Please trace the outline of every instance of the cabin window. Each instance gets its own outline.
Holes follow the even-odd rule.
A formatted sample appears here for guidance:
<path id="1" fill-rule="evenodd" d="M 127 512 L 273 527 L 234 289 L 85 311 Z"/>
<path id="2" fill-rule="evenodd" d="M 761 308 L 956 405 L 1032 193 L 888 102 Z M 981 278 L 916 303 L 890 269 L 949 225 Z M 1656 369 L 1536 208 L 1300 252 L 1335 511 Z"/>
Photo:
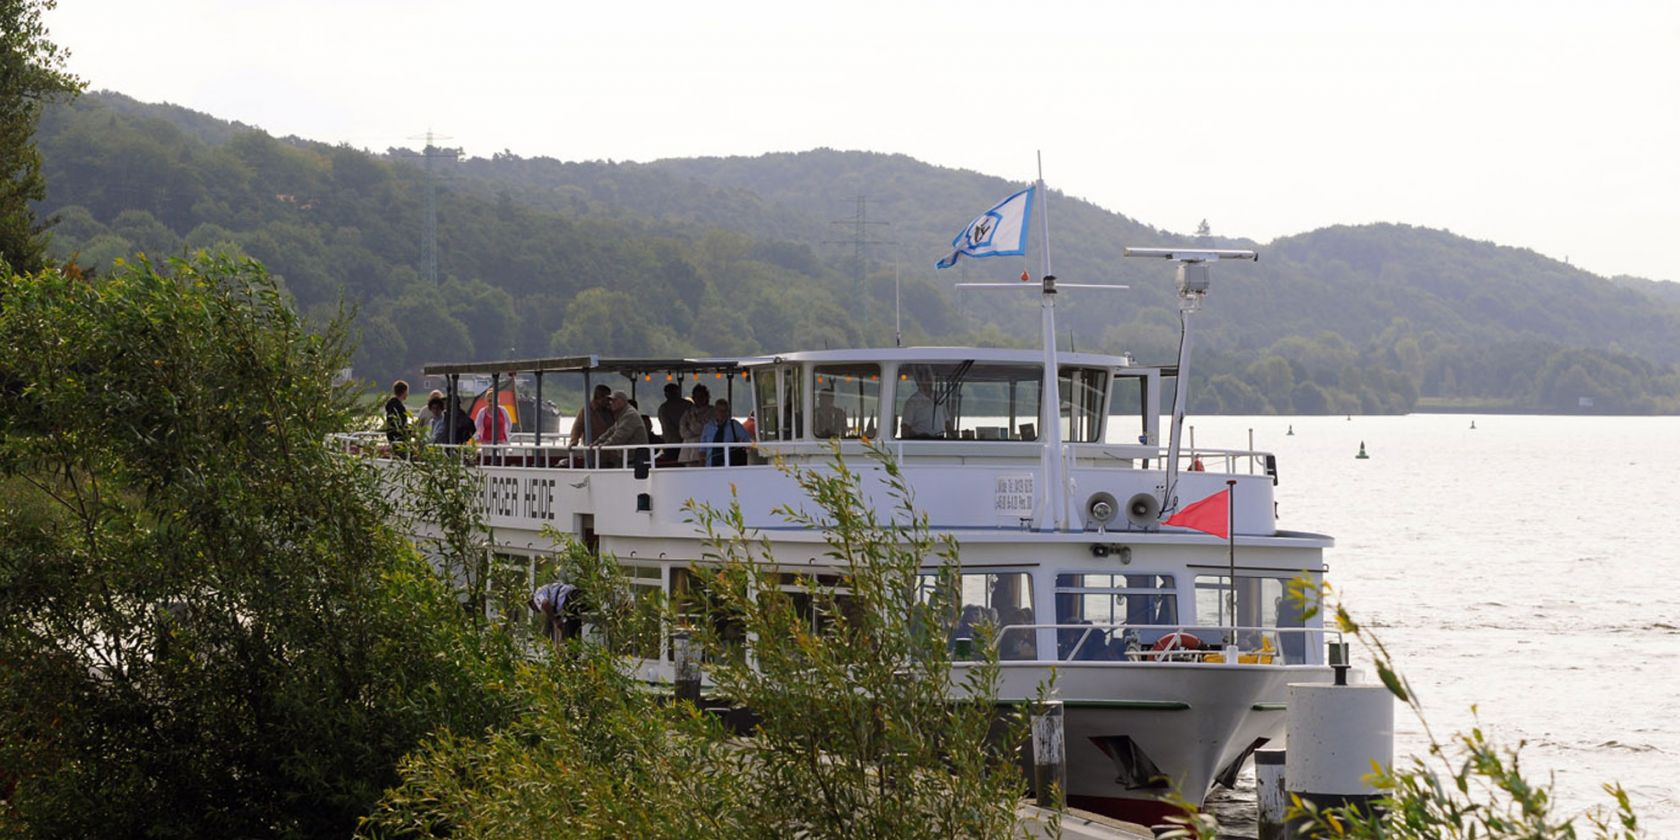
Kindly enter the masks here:
<path id="1" fill-rule="evenodd" d="M 899 439 L 992 440 L 1037 440 L 1042 389 L 1042 368 L 1029 365 L 980 364 L 971 361 L 954 363 L 908 364 L 901 366 L 895 388 L 895 426 Z"/>
<path id="2" fill-rule="evenodd" d="M 1121 423 L 1111 419 L 1112 430 L 1108 434 L 1109 442 L 1148 444 L 1146 393 L 1148 378 L 1122 374 L 1115 377 L 1111 407 L 1112 417 L 1130 416 L 1134 422 Z"/>
<path id="3" fill-rule="evenodd" d="M 812 420 L 812 436 L 818 438 L 835 438 L 852 439 L 876 437 L 881 383 L 878 365 L 825 365 L 814 368 L 815 399 Z"/>
<path id="4" fill-rule="evenodd" d="M 1099 573 L 1066 573 L 1057 575 L 1055 600 L 1058 625 L 1066 625 L 1057 631 L 1061 657 L 1079 659 L 1124 659 L 1124 632 L 1128 627 L 1136 632 L 1140 645 L 1147 646 L 1179 624 L 1175 580 L 1172 575 Z M 1092 625 L 1088 633 L 1080 625 Z"/>
<path id="5" fill-rule="evenodd" d="M 856 627 L 857 612 L 854 598 L 843 577 L 831 574 L 806 574 L 784 573 L 776 576 L 778 590 L 787 596 L 802 625 L 813 634 L 821 635 L 827 633 L 837 620 L 843 620 L 846 627 Z"/>
<path id="6" fill-rule="evenodd" d="M 989 625 L 996 635 L 1000 660 L 1031 660 L 1037 658 L 1037 652 L 1031 576 L 1027 572 L 961 573 L 955 624 L 948 631 L 948 638 L 954 658 L 968 658 L 980 625 Z M 939 577 L 934 574 L 922 574 L 920 597 L 925 603 L 938 585 Z"/>
<path id="7" fill-rule="evenodd" d="M 664 602 L 663 569 L 656 565 L 622 565 L 621 570 L 629 587 L 633 611 L 632 616 L 625 623 L 625 638 L 618 640 L 621 654 L 646 659 L 659 657 L 662 606 Z"/>
<path id="8" fill-rule="evenodd" d="M 704 571 L 698 572 L 689 568 L 672 568 L 670 596 L 676 614 L 678 628 L 696 628 L 709 619 L 712 630 L 732 657 L 738 658 L 744 655 L 746 635 L 744 625 L 738 620 L 730 618 L 725 610 L 719 609 L 715 594 L 711 591 Z"/>
<path id="9" fill-rule="evenodd" d="M 800 366 L 777 366 L 760 369 L 754 373 L 756 404 L 754 408 L 757 440 L 792 440 L 801 436 L 803 425 L 801 401 L 803 375 Z"/>
<path id="10" fill-rule="evenodd" d="M 517 638 L 524 640 L 541 639 L 542 618 L 529 608 L 528 597 L 539 581 L 553 576 L 554 563 L 540 555 L 534 556 L 497 552 L 492 555 L 485 602 L 485 616 L 488 620 L 501 623 Z"/>
<path id="11" fill-rule="evenodd" d="M 1288 595 L 1291 578 L 1238 575 L 1237 580 L 1235 626 L 1250 630 L 1239 630 L 1237 642 L 1246 650 L 1258 648 L 1265 636 L 1271 636 L 1271 645 L 1281 653 L 1286 664 L 1301 664 L 1307 661 L 1307 652 L 1317 650 L 1322 633 L 1294 630 L 1306 626 L 1305 610 Z M 1199 575 L 1196 579 L 1197 624 L 1207 627 L 1230 627 L 1233 623 L 1230 612 L 1230 577 L 1226 575 Z M 1280 632 L 1266 633 L 1268 628 L 1275 628 Z"/>
<path id="12" fill-rule="evenodd" d="M 1062 367 L 1060 371 L 1058 386 L 1062 407 L 1061 419 L 1063 438 L 1066 442 L 1100 442 L 1108 387 L 1108 372 L 1102 369 Z"/>

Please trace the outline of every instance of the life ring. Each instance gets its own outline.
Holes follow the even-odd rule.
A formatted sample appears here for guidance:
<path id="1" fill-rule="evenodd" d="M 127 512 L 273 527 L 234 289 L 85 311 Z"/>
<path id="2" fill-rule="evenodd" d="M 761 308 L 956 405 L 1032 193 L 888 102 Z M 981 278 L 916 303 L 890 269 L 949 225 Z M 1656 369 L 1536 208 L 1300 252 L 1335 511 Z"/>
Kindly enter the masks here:
<path id="1" fill-rule="evenodd" d="M 1195 657 L 1194 651 L 1200 650 L 1201 644 L 1199 638 L 1188 632 L 1180 630 L 1166 634 L 1153 643 L 1151 649 L 1158 654 L 1157 661 L 1194 661 Z"/>
<path id="2" fill-rule="evenodd" d="M 1190 471 L 1201 472 L 1206 471 L 1202 461 L 1199 457 L 1195 457 L 1190 467 Z"/>

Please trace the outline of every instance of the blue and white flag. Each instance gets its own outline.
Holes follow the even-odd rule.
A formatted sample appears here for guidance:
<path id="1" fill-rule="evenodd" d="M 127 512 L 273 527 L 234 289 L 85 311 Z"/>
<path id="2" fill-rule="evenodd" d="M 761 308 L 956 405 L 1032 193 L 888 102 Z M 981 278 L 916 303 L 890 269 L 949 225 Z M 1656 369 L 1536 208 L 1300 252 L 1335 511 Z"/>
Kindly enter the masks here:
<path id="1" fill-rule="evenodd" d="M 953 253 L 936 264 L 937 269 L 954 267 L 960 254 L 975 258 L 1020 255 L 1025 254 L 1035 188 L 1029 187 L 1010 196 L 970 222 L 952 241 Z"/>

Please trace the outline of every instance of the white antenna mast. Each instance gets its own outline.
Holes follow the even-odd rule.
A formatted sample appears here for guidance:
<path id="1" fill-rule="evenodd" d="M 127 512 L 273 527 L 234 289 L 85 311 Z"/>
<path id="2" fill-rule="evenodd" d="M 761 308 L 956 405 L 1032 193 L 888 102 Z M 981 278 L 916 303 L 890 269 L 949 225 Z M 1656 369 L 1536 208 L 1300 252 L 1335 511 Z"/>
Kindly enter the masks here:
<path id="1" fill-rule="evenodd" d="M 1069 521 L 1067 502 L 1070 495 L 1066 486 L 1065 447 L 1061 436 L 1060 421 L 1059 369 L 1056 352 L 1055 299 L 1058 288 L 1057 278 L 1052 274 L 1047 206 L 1042 175 L 1042 153 L 1039 157 L 1039 176 L 1036 186 L 1043 207 L 1044 274 L 1040 285 L 1044 363 L 1044 399 L 1041 408 L 1040 426 L 1045 444 L 1042 460 L 1047 487 L 1046 514 L 1038 527 L 1066 531 Z M 1031 288 L 1021 283 L 957 283 L 958 288 Z M 1060 288 L 1127 289 L 1125 285 L 1073 284 L 1060 284 Z"/>
<path id="2" fill-rule="evenodd" d="M 1165 259 L 1178 262 L 1177 279 L 1180 307 L 1181 337 L 1175 386 L 1174 409 L 1159 518 L 1164 520 L 1177 510 L 1178 464 L 1182 429 L 1187 402 L 1187 387 L 1190 353 L 1189 315 L 1199 310 L 1210 285 L 1209 264 L 1223 260 L 1258 261 L 1257 252 L 1249 250 L 1145 248 L 1125 248 L 1123 256 Z"/>
<path id="3" fill-rule="evenodd" d="M 901 300 L 901 293 L 900 289 L 901 279 L 900 266 L 896 256 L 894 261 L 895 277 L 895 347 L 902 347 Z"/>

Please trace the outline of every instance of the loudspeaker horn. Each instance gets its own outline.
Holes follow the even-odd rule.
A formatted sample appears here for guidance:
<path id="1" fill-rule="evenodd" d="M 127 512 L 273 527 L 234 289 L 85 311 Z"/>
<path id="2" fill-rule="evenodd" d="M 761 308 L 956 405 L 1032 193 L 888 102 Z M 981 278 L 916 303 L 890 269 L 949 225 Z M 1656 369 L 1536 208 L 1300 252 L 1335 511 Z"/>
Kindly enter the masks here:
<path id="1" fill-rule="evenodd" d="M 1094 525 L 1099 529 L 1105 529 L 1112 524 L 1119 514 L 1119 503 L 1114 496 L 1106 492 L 1097 492 L 1088 499 L 1086 507 L 1086 512 L 1089 525 Z"/>
<path id="2" fill-rule="evenodd" d="M 1155 495 L 1148 493 L 1137 493 L 1128 500 L 1126 507 L 1126 514 L 1129 521 L 1135 528 L 1150 528 L 1157 525 L 1161 508 L 1159 499 Z"/>

